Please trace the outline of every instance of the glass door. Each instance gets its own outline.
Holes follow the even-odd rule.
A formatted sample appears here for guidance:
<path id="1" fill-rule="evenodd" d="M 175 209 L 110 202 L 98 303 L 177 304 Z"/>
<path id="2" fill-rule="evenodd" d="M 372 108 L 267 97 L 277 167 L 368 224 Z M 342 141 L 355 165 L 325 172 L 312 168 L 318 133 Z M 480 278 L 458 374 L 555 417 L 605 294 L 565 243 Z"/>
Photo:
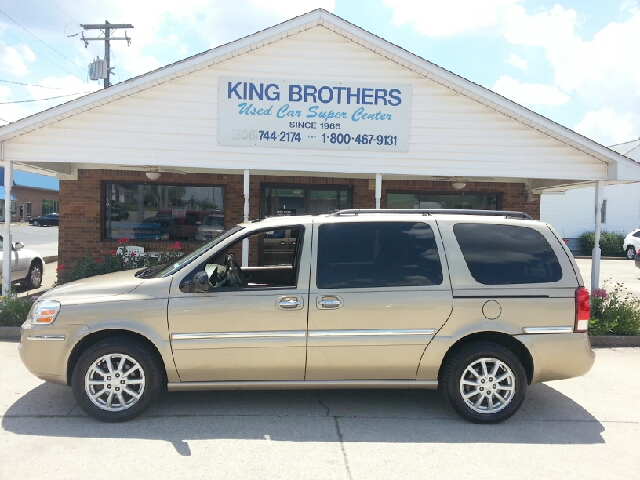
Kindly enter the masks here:
<path id="1" fill-rule="evenodd" d="M 310 215 L 324 214 L 341 209 L 352 208 L 352 186 L 278 185 L 269 185 L 263 184 L 261 188 L 260 217 Z M 279 259 L 277 265 L 280 261 L 289 262 L 293 257 L 297 240 L 294 235 L 285 235 L 281 232 L 266 232 L 260 242 L 258 253 L 260 265 L 267 265 Z"/>

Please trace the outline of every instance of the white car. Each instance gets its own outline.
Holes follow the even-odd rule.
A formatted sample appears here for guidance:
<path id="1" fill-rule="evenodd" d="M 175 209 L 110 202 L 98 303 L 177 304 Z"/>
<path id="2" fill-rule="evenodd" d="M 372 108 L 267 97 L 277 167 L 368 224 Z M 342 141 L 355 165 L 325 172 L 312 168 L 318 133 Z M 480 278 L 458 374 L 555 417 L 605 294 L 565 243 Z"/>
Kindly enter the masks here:
<path id="1" fill-rule="evenodd" d="M 11 280 L 13 284 L 19 282 L 23 284 L 29 289 L 35 289 L 41 287 L 44 269 L 44 262 L 42 257 L 37 252 L 24 248 L 23 242 L 16 242 L 12 244 L 11 253 Z M 4 243 L 0 234 L 0 270 L 2 267 Z"/>
<path id="2" fill-rule="evenodd" d="M 626 253 L 627 259 L 633 260 L 638 252 L 640 251 L 640 229 L 635 229 L 625 237 L 623 245 L 623 249 Z"/>

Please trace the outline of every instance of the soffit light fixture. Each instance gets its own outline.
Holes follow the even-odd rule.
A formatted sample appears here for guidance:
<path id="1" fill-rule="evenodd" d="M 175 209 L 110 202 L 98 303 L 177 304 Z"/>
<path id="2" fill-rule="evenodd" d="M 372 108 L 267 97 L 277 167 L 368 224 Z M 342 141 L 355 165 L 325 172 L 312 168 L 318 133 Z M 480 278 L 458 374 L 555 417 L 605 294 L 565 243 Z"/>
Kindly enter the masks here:
<path id="1" fill-rule="evenodd" d="M 457 181 L 456 182 L 452 182 L 451 185 L 454 189 L 459 190 L 460 190 L 466 187 L 466 183 L 465 182 Z"/>

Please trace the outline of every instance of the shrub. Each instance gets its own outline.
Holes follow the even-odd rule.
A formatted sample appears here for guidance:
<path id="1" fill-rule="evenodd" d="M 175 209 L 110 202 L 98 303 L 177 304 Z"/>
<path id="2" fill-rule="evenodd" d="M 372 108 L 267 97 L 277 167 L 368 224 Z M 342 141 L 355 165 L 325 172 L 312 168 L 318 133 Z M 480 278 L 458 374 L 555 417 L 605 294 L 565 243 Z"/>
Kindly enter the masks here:
<path id="1" fill-rule="evenodd" d="M 124 249 L 120 252 L 114 250 L 100 258 L 95 258 L 88 250 L 83 256 L 79 257 L 71 267 L 67 267 L 62 264 L 57 267 L 57 284 L 62 284 L 93 276 L 127 270 L 137 269 L 143 267 L 149 267 L 167 263 L 182 255 L 179 242 L 170 245 L 167 250 L 159 252 L 155 256 L 143 255 L 137 256 L 133 253 L 129 254 L 126 248 L 125 242 L 119 242 Z"/>
<path id="2" fill-rule="evenodd" d="M 0 326 L 19 326 L 25 321 L 31 307 L 34 302 L 34 298 L 28 296 L 24 297 L 18 297 L 14 292 L 10 292 L 7 296 L 0 297 Z"/>
<path id="3" fill-rule="evenodd" d="M 623 290 L 622 284 L 616 283 L 612 289 L 595 289 L 591 297 L 591 318 L 589 322 L 589 335 L 640 335 L 640 300 L 628 291 Z M 608 286 L 608 282 L 605 282 L 605 286 Z"/>
<path id="4" fill-rule="evenodd" d="M 623 250 L 624 236 L 625 235 L 613 232 L 602 231 L 600 238 L 600 245 L 602 256 L 624 256 L 625 254 Z M 580 253 L 587 256 L 591 255 L 595 244 L 595 232 L 584 232 L 579 238 Z"/>

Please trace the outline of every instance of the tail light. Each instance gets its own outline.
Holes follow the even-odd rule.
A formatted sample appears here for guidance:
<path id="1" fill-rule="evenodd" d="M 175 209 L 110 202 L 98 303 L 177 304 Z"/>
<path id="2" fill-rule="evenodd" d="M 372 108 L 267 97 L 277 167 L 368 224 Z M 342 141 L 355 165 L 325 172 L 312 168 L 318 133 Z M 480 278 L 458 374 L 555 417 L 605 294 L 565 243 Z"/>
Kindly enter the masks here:
<path id="1" fill-rule="evenodd" d="M 580 287 L 576 290 L 575 297 L 575 313 L 576 311 L 574 330 L 575 333 L 582 333 L 587 332 L 590 315 L 590 296 L 588 291 L 585 287 Z"/>

